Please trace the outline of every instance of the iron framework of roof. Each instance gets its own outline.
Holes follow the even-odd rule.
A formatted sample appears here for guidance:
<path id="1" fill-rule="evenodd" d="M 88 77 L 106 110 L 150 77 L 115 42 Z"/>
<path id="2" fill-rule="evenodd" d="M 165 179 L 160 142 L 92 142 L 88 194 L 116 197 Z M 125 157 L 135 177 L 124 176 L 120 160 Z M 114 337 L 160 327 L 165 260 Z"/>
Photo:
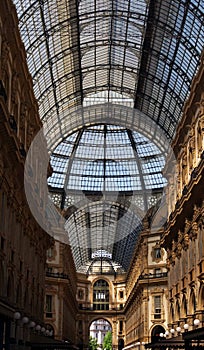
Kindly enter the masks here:
<path id="1" fill-rule="evenodd" d="M 85 0 L 79 1 L 69 0 L 13 0 L 17 10 L 20 30 L 27 54 L 28 66 L 33 79 L 35 95 L 38 101 L 40 115 L 44 125 L 44 131 L 49 145 L 56 147 L 67 135 L 87 125 L 104 123 L 104 117 L 99 104 L 113 103 L 128 107 L 128 111 L 123 108 L 122 113 L 118 108 L 117 115 L 113 121 L 118 121 L 128 129 L 138 124 L 140 129 L 141 124 L 138 120 L 141 114 L 145 131 L 147 118 L 151 120 L 162 129 L 168 140 L 172 140 L 178 123 L 181 117 L 184 104 L 190 91 L 191 83 L 198 68 L 203 47 L 204 29 L 204 5 L 203 0 Z M 129 261 L 130 252 L 127 248 L 128 235 L 125 242 L 119 241 L 115 242 L 113 258 L 117 259 L 126 269 Z M 92 255 L 90 251 L 83 253 L 83 249 L 76 247 L 76 256 L 79 261 L 78 266 Z M 159 143 L 159 135 L 155 128 L 150 137 Z M 117 108 L 113 105 L 108 108 L 109 120 Z M 74 112 L 82 106 L 86 108 L 77 113 Z M 77 149 L 73 148 L 73 157 Z M 149 128 L 146 134 L 151 133 Z M 129 138 L 133 137 L 130 131 Z M 78 138 L 82 136 L 79 131 Z"/>
<path id="2" fill-rule="evenodd" d="M 107 92 L 105 101 L 111 101 L 111 92 L 117 92 L 123 98 L 129 97 L 134 103 L 134 107 L 138 109 L 156 121 L 164 131 L 170 140 L 173 136 L 178 122 L 181 117 L 182 108 L 189 92 L 191 83 L 199 65 L 200 56 L 203 48 L 204 26 L 204 8 L 203 0 L 119 0 L 115 1 L 105 0 L 96 1 L 84 0 L 77 2 L 73 0 L 55 0 L 51 2 L 47 0 L 14 0 L 18 13 L 20 30 L 27 54 L 29 69 L 33 78 L 35 94 L 39 104 L 41 117 L 47 130 L 51 130 L 53 126 L 70 107 L 83 104 L 84 100 L 95 95 L 100 92 Z"/>

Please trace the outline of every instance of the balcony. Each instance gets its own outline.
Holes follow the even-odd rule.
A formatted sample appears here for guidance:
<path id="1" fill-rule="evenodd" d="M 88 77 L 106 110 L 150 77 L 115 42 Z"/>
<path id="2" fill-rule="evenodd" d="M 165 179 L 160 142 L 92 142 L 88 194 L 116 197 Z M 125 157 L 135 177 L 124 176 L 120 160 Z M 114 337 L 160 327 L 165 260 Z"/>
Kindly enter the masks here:
<path id="1" fill-rule="evenodd" d="M 162 272 L 158 273 L 153 273 L 145 274 L 141 274 L 138 279 L 141 280 L 146 280 L 144 279 L 150 280 L 148 279 L 162 278 L 166 278 L 167 276 L 167 272 Z"/>
<path id="2" fill-rule="evenodd" d="M 65 279 L 69 280 L 69 276 L 67 274 L 56 272 L 58 273 L 47 271 L 46 272 L 46 277 L 48 277 L 60 279 Z"/>

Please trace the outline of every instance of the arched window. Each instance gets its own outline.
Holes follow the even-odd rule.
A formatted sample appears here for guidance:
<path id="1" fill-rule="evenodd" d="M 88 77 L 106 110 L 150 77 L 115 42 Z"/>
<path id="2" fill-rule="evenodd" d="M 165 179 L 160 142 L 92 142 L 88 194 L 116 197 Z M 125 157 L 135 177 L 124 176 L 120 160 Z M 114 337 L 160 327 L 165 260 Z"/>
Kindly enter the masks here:
<path id="1" fill-rule="evenodd" d="M 109 287 L 108 283 L 104 280 L 100 279 L 94 283 L 93 290 L 93 306 L 94 310 L 109 310 Z"/>
<path id="2" fill-rule="evenodd" d="M 194 290 L 192 290 L 191 293 L 189 303 L 189 311 L 191 315 L 195 313 L 196 311 L 196 299 Z"/>
<path id="3" fill-rule="evenodd" d="M 12 274 L 10 273 L 8 277 L 7 288 L 7 296 L 10 301 L 15 301 L 13 300 L 14 298 L 14 278 Z"/>
<path id="4" fill-rule="evenodd" d="M 174 322 L 175 315 L 174 314 L 174 307 L 173 303 L 171 303 L 170 310 L 171 322 Z"/>
<path id="5" fill-rule="evenodd" d="M 186 295 L 183 295 L 182 306 L 182 310 L 181 308 L 182 313 L 182 317 L 187 317 L 187 300 Z"/>
<path id="6" fill-rule="evenodd" d="M 204 286 L 202 285 L 200 289 L 198 302 L 198 306 L 200 310 L 203 310 L 204 306 Z"/>
<path id="7" fill-rule="evenodd" d="M 22 284 L 20 280 L 17 287 L 16 296 L 16 303 L 20 309 L 21 305 L 22 307 L 22 294 L 23 296 L 22 288 Z"/>
<path id="8" fill-rule="evenodd" d="M 151 342 L 153 343 L 157 342 L 160 338 L 160 333 L 164 333 L 163 334 L 165 333 L 165 329 L 162 326 L 158 325 L 156 326 L 152 329 L 151 336 Z"/>
<path id="9" fill-rule="evenodd" d="M 180 304 L 178 299 L 176 302 L 176 321 L 180 319 Z"/>

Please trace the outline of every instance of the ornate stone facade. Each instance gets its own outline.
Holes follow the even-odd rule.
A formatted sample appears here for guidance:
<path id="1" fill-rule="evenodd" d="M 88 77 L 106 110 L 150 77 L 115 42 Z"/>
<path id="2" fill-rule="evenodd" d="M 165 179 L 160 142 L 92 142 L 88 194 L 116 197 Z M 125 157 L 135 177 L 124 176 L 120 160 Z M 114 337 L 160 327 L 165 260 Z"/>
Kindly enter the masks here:
<path id="1" fill-rule="evenodd" d="M 151 231 L 150 227 L 144 223 L 144 228 L 141 234 L 135 250 L 134 258 L 127 274 L 126 286 L 127 300 L 124 310 L 126 318 L 125 337 L 125 345 L 135 349 L 141 349 L 141 345 L 150 341 L 156 329 L 159 327 L 165 332 L 167 328 L 167 322 L 168 318 L 167 309 L 168 311 L 167 286 L 166 253 L 164 249 L 161 249 L 158 243 L 160 239 L 161 230 Z"/>
<path id="2" fill-rule="evenodd" d="M 78 308 L 78 305 L 76 301 L 76 274 L 73 260 L 70 247 L 55 240 L 55 245 L 47 251 L 47 259 L 45 305 L 45 323 L 53 328 L 55 339 L 67 341 L 74 344 L 76 343 L 76 316 Z"/>
<path id="3" fill-rule="evenodd" d="M 200 323 L 198 327 L 202 327 L 203 323 L 204 307 L 204 286 L 203 282 L 204 268 L 204 188 L 203 184 L 204 174 L 204 97 L 204 56 L 203 54 L 200 68 L 193 82 L 191 93 L 185 107 L 183 117 L 178 128 L 172 148 L 176 156 L 175 172 L 169 172 L 171 165 L 171 159 L 166 167 L 166 172 L 171 182 L 175 182 L 174 193 L 169 186 L 167 189 L 168 197 L 168 219 L 161 242 L 162 245 L 167 251 L 168 282 L 169 296 L 169 327 L 175 329 L 178 325 L 183 332 L 184 324 L 188 324 L 188 329 L 191 330 L 195 329 L 194 320 L 199 319 Z"/>
<path id="4" fill-rule="evenodd" d="M 46 260 L 46 251 L 53 241 L 38 225 L 31 214 L 25 197 L 23 180 L 24 176 L 24 165 L 26 153 L 34 136 L 41 126 L 38 111 L 37 103 L 34 97 L 31 78 L 27 67 L 25 51 L 21 41 L 18 29 L 18 22 L 14 6 L 8 1 L 2 1 L 0 5 L 0 132 L 1 136 L 0 147 L 0 263 L 0 348 L 9 348 L 9 344 L 29 347 L 30 336 L 34 328 L 34 323 L 43 323 L 44 288 L 45 284 L 44 272 Z"/>

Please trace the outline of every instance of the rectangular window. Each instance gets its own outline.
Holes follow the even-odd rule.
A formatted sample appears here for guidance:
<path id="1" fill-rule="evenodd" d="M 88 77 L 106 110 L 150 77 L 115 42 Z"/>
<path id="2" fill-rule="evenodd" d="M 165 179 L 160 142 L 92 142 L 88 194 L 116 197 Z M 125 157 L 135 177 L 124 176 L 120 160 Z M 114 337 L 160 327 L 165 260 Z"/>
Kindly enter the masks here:
<path id="1" fill-rule="evenodd" d="M 154 299 L 154 319 L 160 319 L 161 317 L 161 296 L 155 296 Z"/>
<path id="2" fill-rule="evenodd" d="M 83 290 L 79 289 L 81 290 L 78 290 L 78 297 L 79 299 L 83 299 L 84 298 L 84 294 Z"/>
<path id="3" fill-rule="evenodd" d="M 52 318 L 52 310 L 53 312 L 52 307 L 52 295 L 46 295 L 46 317 L 48 318 Z"/>
<path id="4" fill-rule="evenodd" d="M 120 291 L 119 293 L 120 299 L 123 299 L 123 291 Z"/>
<path id="5" fill-rule="evenodd" d="M 47 251 L 47 258 L 52 258 L 53 256 L 53 249 L 51 248 L 50 247 Z"/>
<path id="6" fill-rule="evenodd" d="M 159 248 L 155 248 L 155 257 L 156 259 L 160 259 L 161 257 L 161 249 Z"/>

